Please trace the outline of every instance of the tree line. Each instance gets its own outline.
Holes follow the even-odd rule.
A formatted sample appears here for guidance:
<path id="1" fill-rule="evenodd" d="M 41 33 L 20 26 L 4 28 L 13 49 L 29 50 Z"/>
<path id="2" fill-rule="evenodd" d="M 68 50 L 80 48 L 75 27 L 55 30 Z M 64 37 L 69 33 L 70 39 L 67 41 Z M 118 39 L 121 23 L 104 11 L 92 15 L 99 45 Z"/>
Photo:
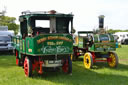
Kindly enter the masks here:
<path id="1" fill-rule="evenodd" d="M 118 32 L 128 32 L 128 29 L 124 30 L 117 29 L 117 30 L 116 30 L 111 29 L 107 30 L 107 32 L 112 34 Z"/>
<path id="2" fill-rule="evenodd" d="M 16 19 L 15 17 L 4 16 L 0 16 L 0 26 L 8 26 L 9 31 L 10 30 L 14 30 L 14 33 L 17 34 L 19 30 L 19 25 L 15 23 Z"/>

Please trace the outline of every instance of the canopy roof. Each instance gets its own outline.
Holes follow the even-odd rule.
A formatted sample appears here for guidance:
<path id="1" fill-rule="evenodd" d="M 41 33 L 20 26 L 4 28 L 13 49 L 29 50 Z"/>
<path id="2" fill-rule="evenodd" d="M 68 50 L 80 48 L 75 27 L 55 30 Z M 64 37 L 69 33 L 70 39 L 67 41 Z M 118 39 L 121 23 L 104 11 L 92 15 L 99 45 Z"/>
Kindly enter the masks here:
<path id="1" fill-rule="evenodd" d="M 37 17 L 43 17 L 41 18 L 45 17 L 44 18 L 57 17 L 68 17 L 66 18 L 70 17 L 68 18 L 73 18 L 73 14 L 70 14 L 58 13 L 56 11 L 52 10 L 50 11 L 38 11 L 34 12 L 26 11 L 22 12 L 22 16 L 21 14 L 20 18 L 24 18 Z"/>

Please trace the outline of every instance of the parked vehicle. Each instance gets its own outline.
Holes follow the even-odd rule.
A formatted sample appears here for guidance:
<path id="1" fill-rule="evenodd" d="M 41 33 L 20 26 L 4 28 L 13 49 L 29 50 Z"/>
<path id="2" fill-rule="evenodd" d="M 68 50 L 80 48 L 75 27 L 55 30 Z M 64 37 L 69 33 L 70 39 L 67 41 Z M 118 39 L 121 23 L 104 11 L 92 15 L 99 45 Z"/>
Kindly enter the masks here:
<path id="1" fill-rule="evenodd" d="M 116 32 L 114 35 L 118 36 L 118 42 L 122 44 L 128 44 L 128 32 Z"/>
<path id="2" fill-rule="evenodd" d="M 16 65 L 23 66 L 24 70 L 26 76 L 30 77 L 33 75 L 33 71 L 35 71 L 41 74 L 49 69 L 57 69 L 61 67 L 64 72 L 67 73 L 71 74 L 72 72 L 72 63 L 70 57 L 73 52 L 73 43 L 72 36 L 69 30 L 70 27 L 72 31 L 73 25 L 73 16 L 72 14 L 68 14 L 58 13 L 56 11 L 52 10 L 51 11 L 35 12 L 28 12 L 26 11 L 21 13 L 23 14 L 19 17 L 20 23 L 20 35 L 18 36 L 13 37 L 13 44 L 15 48 L 16 61 Z M 71 25 L 68 24 L 71 23 Z"/>
<path id="3" fill-rule="evenodd" d="M 8 26 L 0 26 L 0 51 L 13 51 L 12 40 L 13 35 L 14 37 L 14 31 L 9 31 L 7 27 Z"/>
<path id="4" fill-rule="evenodd" d="M 8 26 L 0 26 L 0 31 L 8 31 Z"/>
<path id="5" fill-rule="evenodd" d="M 115 51 L 116 49 L 116 41 L 113 35 L 106 33 L 103 26 L 104 24 L 104 16 L 102 15 L 100 16 L 99 17 L 99 31 L 100 32 L 96 33 L 92 31 L 80 31 L 78 32 L 78 36 L 76 36 L 75 41 L 76 42 L 73 47 L 74 53 L 72 56 L 73 61 L 74 60 L 77 60 L 79 56 L 83 56 L 84 57 L 83 60 L 84 65 L 86 69 L 88 69 L 92 68 L 93 64 L 97 62 L 108 62 L 108 65 L 111 67 L 117 67 L 118 63 L 118 57 L 116 53 L 112 51 Z"/>

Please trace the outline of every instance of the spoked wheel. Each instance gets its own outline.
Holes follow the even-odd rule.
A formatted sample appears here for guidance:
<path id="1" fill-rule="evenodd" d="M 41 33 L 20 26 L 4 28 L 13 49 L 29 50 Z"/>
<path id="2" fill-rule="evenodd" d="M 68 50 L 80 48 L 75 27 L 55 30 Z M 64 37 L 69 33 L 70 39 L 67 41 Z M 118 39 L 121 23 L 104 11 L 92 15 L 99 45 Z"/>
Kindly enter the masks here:
<path id="1" fill-rule="evenodd" d="M 112 52 L 110 52 L 108 60 L 108 65 L 111 67 L 117 67 L 118 63 L 118 57 L 116 53 Z"/>
<path id="2" fill-rule="evenodd" d="M 16 55 L 16 65 L 19 66 L 21 65 L 18 63 L 20 63 L 18 57 Z"/>
<path id="3" fill-rule="evenodd" d="M 70 73 L 68 74 L 72 73 L 72 62 L 70 57 L 67 58 L 69 59 L 65 59 L 63 64 L 62 69 L 65 73 Z"/>
<path id="4" fill-rule="evenodd" d="M 25 56 L 24 64 L 24 68 L 25 76 L 30 77 L 32 76 L 32 63 L 30 58 L 26 57 Z"/>
<path id="5" fill-rule="evenodd" d="M 20 66 L 20 62 L 19 55 L 18 51 L 16 49 L 16 65 L 19 66 Z"/>
<path id="6" fill-rule="evenodd" d="M 85 53 L 83 61 L 84 63 L 85 68 L 88 69 L 92 68 L 93 64 L 93 59 L 91 53 Z"/>

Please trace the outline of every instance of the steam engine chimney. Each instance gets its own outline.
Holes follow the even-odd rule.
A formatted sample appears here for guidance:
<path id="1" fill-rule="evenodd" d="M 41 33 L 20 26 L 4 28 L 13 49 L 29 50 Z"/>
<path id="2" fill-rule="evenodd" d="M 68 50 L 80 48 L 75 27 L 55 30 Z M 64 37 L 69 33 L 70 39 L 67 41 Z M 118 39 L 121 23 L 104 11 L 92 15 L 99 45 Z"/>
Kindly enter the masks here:
<path id="1" fill-rule="evenodd" d="M 104 17 L 106 16 L 102 15 L 101 15 L 97 18 L 99 18 L 99 28 L 104 28 Z"/>
<path id="2" fill-rule="evenodd" d="M 104 17 L 106 16 L 103 15 L 101 15 L 97 18 L 99 18 L 99 27 L 100 33 L 104 33 L 105 32 L 104 27 Z"/>

